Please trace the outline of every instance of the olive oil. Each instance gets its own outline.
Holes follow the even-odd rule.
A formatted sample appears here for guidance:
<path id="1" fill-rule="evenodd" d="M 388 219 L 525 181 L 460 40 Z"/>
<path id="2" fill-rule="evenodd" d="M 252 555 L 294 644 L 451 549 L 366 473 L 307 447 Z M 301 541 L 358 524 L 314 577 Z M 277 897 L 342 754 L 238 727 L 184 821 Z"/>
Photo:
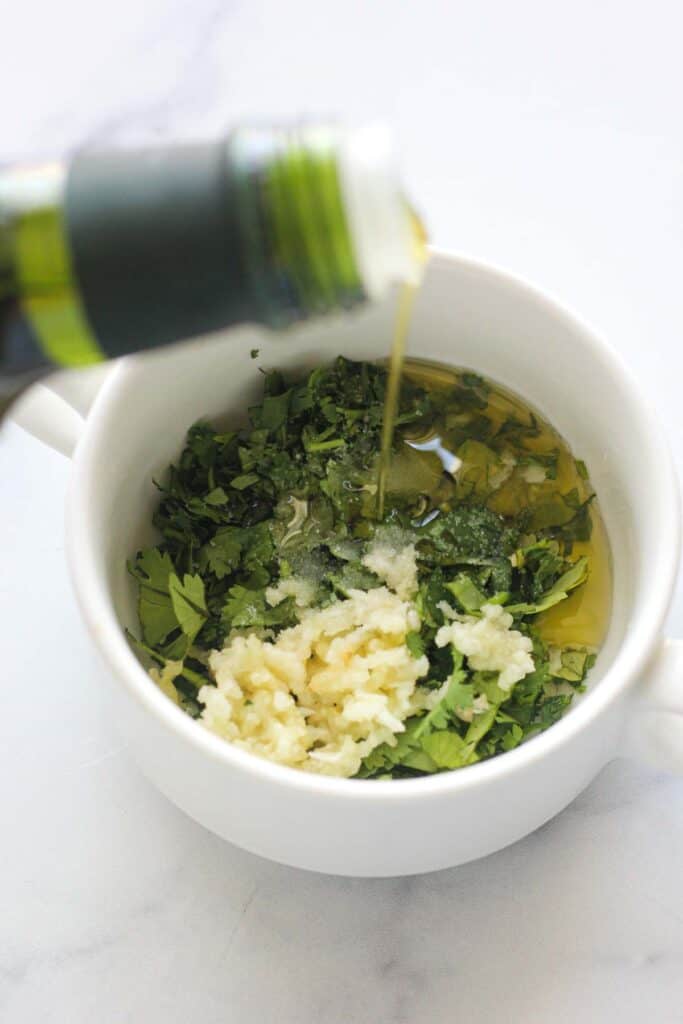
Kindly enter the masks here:
<path id="1" fill-rule="evenodd" d="M 405 357 L 406 340 L 409 329 L 416 292 L 416 286 L 412 284 L 403 284 L 400 290 L 389 364 L 389 370 L 383 416 L 381 444 L 377 485 L 377 517 L 380 521 L 383 517 L 387 481 L 392 459 L 392 449 L 395 425 L 397 416 L 402 376 Z"/>
<path id="2" fill-rule="evenodd" d="M 463 382 L 472 378 L 466 371 L 424 361 L 405 360 L 403 375 L 433 394 L 438 412 L 427 429 L 418 434 L 402 428 L 401 438 L 384 467 L 386 493 L 422 490 L 427 517 L 437 509 L 447 510 L 460 500 L 475 500 L 506 516 L 516 516 L 525 510 L 552 509 L 554 501 L 561 507 L 564 495 L 575 493 L 577 501 L 584 502 L 593 493 L 584 468 L 552 425 L 516 395 L 489 380 L 481 382 L 479 408 L 468 408 L 462 397 Z M 589 579 L 566 600 L 537 617 L 536 622 L 544 641 L 558 646 L 577 645 L 598 648 L 606 635 L 610 612 L 612 588 L 611 559 L 608 538 L 597 499 L 593 498 L 589 507 L 591 539 L 573 542 L 572 559 L 585 555 L 589 558 Z M 398 315 L 398 326 L 405 332 L 411 305 L 403 306 Z M 403 351 L 399 337 L 399 359 Z"/>
<path id="3" fill-rule="evenodd" d="M 389 370 L 383 416 L 381 447 L 377 479 L 377 520 L 383 519 L 387 481 L 391 466 L 393 438 L 399 403 L 401 383 L 407 337 L 410 327 L 416 294 L 419 281 L 405 281 L 400 287 L 398 303 L 389 362 Z M 412 235 L 412 252 L 413 264 L 418 270 L 420 278 L 427 256 L 427 234 L 424 225 L 412 208 L 409 212 Z"/>

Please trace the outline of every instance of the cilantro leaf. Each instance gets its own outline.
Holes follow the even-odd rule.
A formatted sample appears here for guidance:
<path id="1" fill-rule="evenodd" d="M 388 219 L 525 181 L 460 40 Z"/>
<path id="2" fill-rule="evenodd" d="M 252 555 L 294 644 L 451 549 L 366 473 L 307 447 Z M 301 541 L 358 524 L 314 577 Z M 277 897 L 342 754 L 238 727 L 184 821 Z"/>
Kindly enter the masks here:
<path id="1" fill-rule="evenodd" d="M 522 729 L 517 723 L 513 723 L 507 731 L 503 735 L 501 739 L 501 745 L 504 751 L 508 751 L 514 749 L 522 741 L 524 734 Z"/>
<path id="2" fill-rule="evenodd" d="M 287 598 L 274 607 L 268 607 L 263 591 L 250 589 L 241 585 L 236 585 L 230 588 L 229 595 L 222 610 L 221 617 L 224 623 L 231 628 L 259 627 L 266 628 L 272 626 L 292 625 L 296 620 L 294 605 L 291 598 Z"/>
<path id="3" fill-rule="evenodd" d="M 241 528 L 229 526 L 218 530 L 201 548 L 199 560 L 200 569 L 211 572 L 220 580 L 237 569 L 239 565 L 243 548 L 243 536 Z"/>
<path id="4" fill-rule="evenodd" d="M 595 655 L 584 648 L 576 647 L 567 647 L 558 652 L 559 659 L 551 659 L 549 668 L 554 678 L 563 679 L 572 683 L 581 683 L 585 677 L 587 672 L 595 661 Z"/>
<path id="5" fill-rule="evenodd" d="M 219 506 L 227 504 L 229 499 L 225 491 L 222 487 L 215 487 L 210 493 L 205 496 L 204 500 L 206 504 Z"/>
<path id="6" fill-rule="evenodd" d="M 547 610 L 567 598 L 568 594 L 573 590 L 584 583 L 588 577 L 588 558 L 584 555 L 574 563 L 536 603 L 524 603 L 507 606 L 506 610 L 514 616 L 537 614 Z"/>
<path id="7" fill-rule="evenodd" d="M 468 728 L 465 738 L 466 742 L 470 744 L 474 748 L 492 727 L 496 719 L 498 712 L 498 706 L 494 706 L 474 717 Z"/>
<path id="8" fill-rule="evenodd" d="M 156 548 L 150 548 L 138 554 L 134 563 L 129 563 L 129 571 L 139 582 L 138 613 L 145 642 L 152 646 L 163 645 L 171 633 L 178 629 L 179 625 L 171 600 L 169 590 L 169 579 L 175 570 L 169 555 Z"/>
<path id="9" fill-rule="evenodd" d="M 243 491 L 251 487 L 259 481 L 259 476 L 255 473 L 246 473 L 233 477 L 229 485 L 236 490 Z"/>
<path id="10" fill-rule="evenodd" d="M 460 573 L 455 580 L 445 584 L 446 588 L 453 594 L 461 608 L 466 612 L 477 612 L 487 600 L 487 596 L 478 588 L 469 575 L 464 573 Z"/>
<path id="11" fill-rule="evenodd" d="M 139 596 L 138 611 L 145 641 L 151 645 L 163 645 L 173 631 L 177 630 L 179 625 L 169 595 L 146 587 L 141 587 Z"/>
<path id="12" fill-rule="evenodd" d="M 414 658 L 418 659 L 424 655 L 425 651 L 424 643 L 419 632 L 411 631 L 406 634 L 406 645 L 411 654 Z"/>
<path id="13" fill-rule="evenodd" d="M 291 383 L 275 370 L 263 375 L 263 394 L 243 428 L 223 433 L 203 421 L 191 427 L 182 453 L 158 485 L 161 498 L 153 520 L 161 536 L 159 547 L 140 552 L 128 568 L 137 581 L 142 640 L 134 642 L 171 678 L 180 701 L 192 715 L 201 713 L 196 690 L 210 681 L 201 652 L 221 646 L 233 630 L 256 629 L 277 632 L 299 621 L 292 597 L 271 608 L 264 590 L 279 579 L 295 576 L 314 582 L 316 607 L 345 598 L 351 590 L 376 588 L 381 581 L 361 563 L 371 541 L 388 528 L 417 551 L 419 625 L 405 637 L 411 656 L 429 660 L 429 673 L 419 688 L 441 695 L 435 707 L 409 718 L 402 733 L 366 756 L 359 777 L 409 777 L 460 767 L 511 749 L 558 719 L 582 684 L 595 656 L 577 645 L 549 649 L 534 625 L 534 617 L 564 600 L 587 579 L 587 559 L 571 560 L 573 543 L 590 538 L 593 517 L 586 468 L 576 462 L 575 488 L 562 492 L 557 483 L 566 455 L 561 447 L 538 443 L 547 430 L 533 414 L 491 415 L 489 385 L 475 374 L 460 373 L 454 387 L 427 390 L 409 379 L 402 382 L 395 440 L 396 482 L 387 489 L 385 522 L 376 524 L 376 475 L 387 377 L 383 366 L 340 358 Z M 474 671 L 458 652 L 435 644 L 449 606 L 474 617 L 489 603 L 501 604 L 516 617 L 515 627 L 533 639 L 534 670 L 507 692 L 498 687 L 498 673 Z M 457 452 L 463 464 L 454 476 L 427 459 L 414 439 L 438 436 L 448 451 Z M 519 497 L 525 504 L 517 513 L 510 512 Z"/>
<path id="14" fill-rule="evenodd" d="M 490 565 L 506 554 L 507 546 L 503 518 L 481 505 L 462 505 L 435 517 L 427 524 L 418 528 L 416 532 L 418 556 L 422 561 L 431 564 L 452 565 L 460 563 Z"/>
<path id="15" fill-rule="evenodd" d="M 208 615 L 206 603 L 204 582 L 199 575 L 185 574 L 182 583 L 174 572 L 169 576 L 169 591 L 172 607 L 179 625 L 191 645 L 202 626 Z"/>
<path id="16" fill-rule="evenodd" d="M 168 593 L 168 577 L 174 570 L 174 565 L 168 553 L 154 546 L 139 552 L 134 562 L 129 564 L 129 570 L 138 580 L 142 586 L 164 593 Z"/>
<path id="17" fill-rule="evenodd" d="M 422 748 L 440 769 L 460 768 L 477 761 L 478 757 L 474 751 L 474 744 L 465 740 L 456 731 L 442 730 L 427 734 L 422 741 Z"/>

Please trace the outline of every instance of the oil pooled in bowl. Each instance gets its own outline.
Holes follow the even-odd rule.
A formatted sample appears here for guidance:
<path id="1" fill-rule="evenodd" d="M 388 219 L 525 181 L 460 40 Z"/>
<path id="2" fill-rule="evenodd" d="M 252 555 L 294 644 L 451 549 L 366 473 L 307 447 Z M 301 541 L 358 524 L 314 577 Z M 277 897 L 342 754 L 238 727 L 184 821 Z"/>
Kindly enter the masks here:
<path id="1" fill-rule="evenodd" d="M 571 543 L 572 558 L 587 556 L 590 568 L 587 582 L 562 602 L 537 617 L 536 623 L 545 642 L 559 646 L 582 645 L 598 649 L 605 637 L 610 617 L 612 583 L 610 547 L 597 496 L 593 494 L 586 467 L 550 423 L 520 398 L 503 387 L 466 370 L 420 360 L 407 360 L 403 366 L 403 375 L 429 392 L 438 411 L 427 428 L 411 434 L 410 428 L 399 429 L 386 480 L 387 494 L 422 491 L 425 519 L 464 500 L 478 501 L 507 518 L 528 514 L 530 532 L 571 521 L 579 507 L 584 507 L 585 527 Z"/>
<path id="2" fill-rule="evenodd" d="M 165 478 L 155 519 L 162 543 L 138 553 L 129 568 L 138 581 L 142 638 L 132 642 L 155 663 L 154 678 L 167 695 L 217 735 L 257 755 L 301 770 L 344 777 L 395 779 L 458 769 L 509 751 L 557 721 L 583 686 L 609 622 L 611 584 L 607 538 L 585 466 L 548 422 L 514 394 L 470 371 L 416 361 L 404 365 L 385 474 L 384 517 L 377 523 L 378 473 L 383 442 L 382 415 L 388 388 L 386 371 L 380 365 L 339 358 L 289 382 L 277 370 L 265 375 L 262 403 L 250 407 L 248 425 L 227 434 L 204 422 L 191 427 L 183 454 Z"/>

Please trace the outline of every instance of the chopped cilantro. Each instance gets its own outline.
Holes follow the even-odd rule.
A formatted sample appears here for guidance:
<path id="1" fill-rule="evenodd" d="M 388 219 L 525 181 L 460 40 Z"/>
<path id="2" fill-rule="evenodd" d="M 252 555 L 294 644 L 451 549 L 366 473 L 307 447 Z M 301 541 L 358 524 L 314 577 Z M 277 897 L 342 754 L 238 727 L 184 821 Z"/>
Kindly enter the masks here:
<path id="1" fill-rule="evenodd" d="M 130 641 L 162 670 L 168 665 L 181 706 L 195 717 L 202 711 L 196 692 L 210 682 L 206 652 L 221 645 L 232 630 L 254 630 L 271 635 L 298 622 L 292 596 L 271 606 L 265 590 L 292 574 L 311 582 L 316 607 L 383 584 L 362 562 L 378 530 L 387 530 L 416 551 L 418 591 L 414 600 L 420 624 L 404 640 L 414 659 L 427 658 L 430 673 L 419 685 L 431 696 L 392 739 L 368 753 L 358 774 L 362 778 L 401 778 L 459 768 L 510 750 L 559 719 L 583 683 L 596 655 L 578 644 L 556 649 L 544 643 L 537 619 L 585 583 L 590 569 L 587 557 L 573 557 L 573 544 L 591 537 L 591 492 L 584 463 L 575 462 L 577 487 L 565 491 L 558 486 L 560 450 L 556 445 L 540 451 L 543 428 L 534 415 L 489 416 L 490 385 L 474 373 L 460 373 L 454 386 L 438 392 L 403 380 L 394 446 L 397 453 L 410 451 L 402 484 L 389 477 L 383 524 L 376 523 L 376 473 L 386 381 L 383 367 L 341 358 L 290 383 L 277 370 L 263 374 L 263 399 L 249 410 L 249 424 L 237 431 L 219 432 L 206 422 L 190 427 L 183 452 L 158 485 L 160 498 L 154 517 L 160 544 L 140 551 L 128 566 L 136 581 L 142 639 Z M 534 669 L 509 690 L 500 689 L 497 672 L 475 671 L 460 651 L 435 644 L 438 630 L 452 617 L 480 617 L 483 605 L 500 604 L 514 617 L 514 628 L 532 638 Z M 434 435 L 435 424 L 461 465 L 454 479 L 430 452 L 418 453 L 404 441 Z M 513 515 L 508 510 L 517 486 L 526 503 Z"/>

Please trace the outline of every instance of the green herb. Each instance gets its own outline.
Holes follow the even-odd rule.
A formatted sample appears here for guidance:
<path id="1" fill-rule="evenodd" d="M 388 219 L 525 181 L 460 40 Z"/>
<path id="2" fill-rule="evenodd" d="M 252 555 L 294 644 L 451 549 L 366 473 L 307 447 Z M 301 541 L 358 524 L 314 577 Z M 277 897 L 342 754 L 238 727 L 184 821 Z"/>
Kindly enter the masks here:
<path id="1" fill-rule="evenodd" d="M 514 615 L 534 615 L 547 610 L 567 598 L 570 592 L 585 582 L 588 576 L 588 560 L 585 556 L 579 559 L 556 580 L 548 591 L 535 603 L 507 604 L 507 611 Z"/>
<path id="2" fill-rule="evenodd" d="M 477 612 L 487 601 L 487 596 L 476 584 L 470 575 L 461 571 L 452 582 L 445 584 L 446 588 L 455 598 L 459 607 L 466 612 Z"/>
<path id="3" fill-rule="evenodd" d="M 411 631 L 406 636 L 406 645 L 414 658 L 419 658 L 423 656 L 425 652 L 425 645 L 419 632 Z"/>
<path id="4" fill-rule="evenodd" d="M 152 548 L 140 553 L 131 571 L 139 582 L 139 595 L 138 612 L 145 642 L 154 647 L 163 644 L 171 633 L 179 628 L 179 623 L 172 604 L 169 589 L 169 582 L 175 571 L 173 563 L 168 553 Z"/>
<path id="5" fill-rule="evenodd" d="M 421 626 L 407 635 L 406 646 L 415 659 L 427 658 L 430 673 L 419 685 L 442 696 L 431 710 L 406 720 L 405 730 L 367 755 L 358 776 L 365 778 L 409 777 L 459 768 L 512 749 L 560 718 L 594 662 L 594 652 L 575 644 L 562 649 L 548 648 L 535 625 L 539 617 L 585 583 L 590 569 L 587 557 L 574 558 L 573 543 L 590 538 L 592 497 L 584 464 L 576 463 L 577 487 L 564 491 L 557 486 L 559 447 L 537 452 L 543 428 L 533 415 L 490 418 L 491 387 L 476 374 L 461 373 L 453 387 L 437 392 L 403 381 L 394 444 L 408 468 L 401 482 L 389 476 L 383 523 L 376 522 L 376 473 L 386 381 L 383 367 L 341 358 L 290 383 L 276 370 L 263 375 L 263 399 L 249 410 L 249 424 L 239 431 L 221 432 L 204 422 L 191 426 L 181 455 L 158 484 L 160 498 L 154 519 L 160 543 L 138 553 L 128 567 L 138 586 L 138 610 L 143 639 L 130 641 L 160 668 L 177 661 L 179 670 L 173 684 L 186 711 L 199 715 L 198 689 L 212 682 L 205 667 L 207 651 L 221 646 L 233 630 L 273 635 L 297 622 L 297 609 L 291 597 L 271 606 L 266 589 L 292 574 L 312 582 L 316 607 L 383 584 L 362 562 L 374 538 L 386 535 L 417 549 L 418 587 L 415 603 Z M 485 604 L 501 604 L 533 642 L 534 671 L 504 692 L 495 673 L 475 671 L 459 651 L 436 646 L 436 633 L 452 615 L 480 616 Z M 417 452 L 404 442 L 437 433 L 463 463 L 455 479 L 434 465 L 435 454 Z M 501 488 L 523 486 L 526 504 L 514 515 L 502 515 L 491 506 Z M 525 484 L 528 467 L 543 468 L 538 484 Z"/>

